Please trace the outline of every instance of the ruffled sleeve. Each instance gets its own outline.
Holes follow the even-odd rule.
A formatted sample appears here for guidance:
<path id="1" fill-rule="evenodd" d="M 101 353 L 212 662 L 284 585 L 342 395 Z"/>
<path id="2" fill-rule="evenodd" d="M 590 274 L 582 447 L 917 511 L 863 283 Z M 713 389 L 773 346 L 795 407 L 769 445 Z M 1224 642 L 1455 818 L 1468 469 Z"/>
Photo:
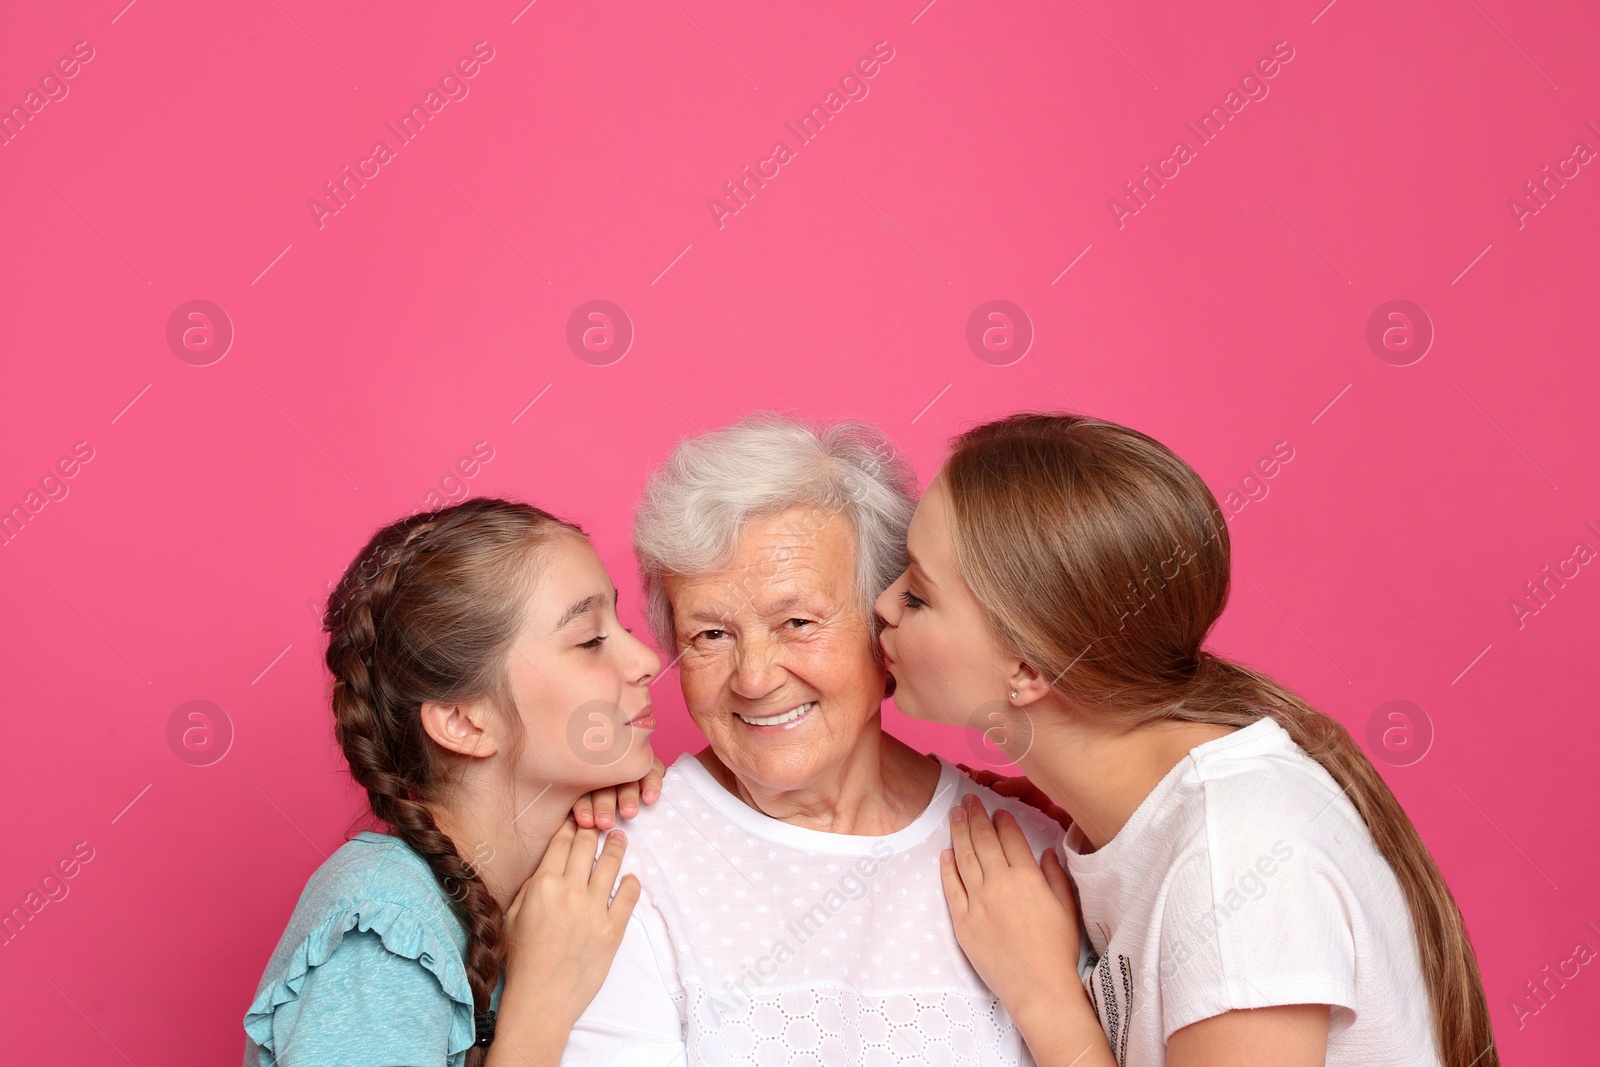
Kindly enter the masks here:
<path id="1" fill-rule="evenodd" d="M 336 907 L 297 939 L 293 923 L 277 949 L 243 1022 L 257 1060 L 262 1067 L 357 1067 L 369 1064 L 456 1065 L 474 1040 L 472 992 L 458 948 L 434 916 L 392 901 L 366 899 Z"/>

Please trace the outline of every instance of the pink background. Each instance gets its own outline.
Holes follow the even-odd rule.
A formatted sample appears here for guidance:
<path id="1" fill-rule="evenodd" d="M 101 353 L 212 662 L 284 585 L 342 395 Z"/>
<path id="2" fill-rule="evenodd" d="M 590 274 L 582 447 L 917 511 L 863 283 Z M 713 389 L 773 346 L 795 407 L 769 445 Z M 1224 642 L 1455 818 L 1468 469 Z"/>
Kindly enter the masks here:
<path id="1" fill-rule="evenodd" d="M 0 104 L 15 105 L 82 39 L 94 54 L 1 150 L 5 380 L 0 399 L 0 507 L 21 506 L 80 440 L 94 452 L 0 551 L 6 692 L 0 908 L 19 907 L 79 841 L 94 857 L 0 951 L 0 1010 L 8 1063 L 237 1063 L 243 1012 L 305 878 L 341 840 L 359 807 L 331 741 L 314 604 L 374 527 L 421 505 L 479 440 L 494 450 L 467 489 L 523 497 L 585 523 L 638 618 L 628 516 L 647 472 L 681 436 L 765 406 L 876 421 L 932 475 L 949 436 L 976 421 L 1022 408 L 1077 408 L 1135 425 L 1171 444 L 1225 496 L 1283 441 L 1294 454 L 1232 519 L 1237 585 L 1215 645 L 1276 674 L 1347 724 L 1372 750 L 1445 870 L 1476 942 L 1506 1063 L 1572 1063 L 1589 1055 L 1600 984 L 1593 962 L 1535 1002 L 1524 986 L 1600 940 L 1594 656 L 1600 568 L 1573 560 L 1536 615 L 1510 607 L 1529 582 L 1600 542 L 1595 425 L 1599 167 L 1565 163 L 1578 140 L 1600 150 L 1600 16 L 1585 4 L 1233 2 L 1225 12 L 1106 3 L 785 3 L 752 10 L 694 0 L 409 5 L 113 1 L 13 6 L 0 37 Z M 320 229 L 306 202 L 374 145 L 479 40 L 494 50 L 467 87 Z M 1120 229 L 1108 201 L 1171 146 L 1281 40 L 1294 59 Z M 573 309 L 597 297 L 621 305 L 637 333 L 624 359 L 602 367 L 577 358 L 564 339 Z M 1024 359 L 997 367 L 967 347 L 967 318 L 990 298 L 1019 304 L 1037 333 Z M 1392 298 L 1419 304 L 1437 335 L 1421 361 L 1396 367 L 1368 348 L 1367 319 Z M 221 361 L 192 366 L 166 343 L 168 317 L 194 298 L 220 305 L 236 333 Z M 197 767 L 168 745 L 168 719 L 191 699 L 218 704 L 235 733 L 224 759 Z M 894 55 L 809 145 L 785 129 L 882 40 Z M 721 228 L 707 201 L 782 138 L 796 156 Z M 1368 739 L 1368 720 L 1388 700 L 1411 700 L 1434 733 L 1423 759 Z M 1579 172 L 1521 221 L 1507 203 L 1547 165 Z M 657 750 L 668 757 L 697 742 L 669 678 Z M 888 715 L 892 731 L 957 758 L 970 755 L 965 738 Z"/>

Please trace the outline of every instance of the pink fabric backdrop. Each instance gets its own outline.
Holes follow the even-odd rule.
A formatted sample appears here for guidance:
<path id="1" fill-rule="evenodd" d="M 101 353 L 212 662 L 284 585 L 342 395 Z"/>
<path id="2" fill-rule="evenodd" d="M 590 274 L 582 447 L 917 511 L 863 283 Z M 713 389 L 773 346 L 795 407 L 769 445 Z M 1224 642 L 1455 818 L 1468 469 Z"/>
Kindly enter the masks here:
<path id="1" fill-rule="evenodd" d="M 12 6 L 0 37 L 0 196 L 5 208 L 0 582 L 6 691 L 0 908 L 19 908 L 0 945 L 0 1012 L 8 1062 L 213 1064 L 237 1061 L 244 1008 L 306 876 L 340 841 L 359 805 L 331 743 L 314 605 L 376 524 L 468 491 L 525 497 L 586 524 L 638 617 L 628 515 L 647 472 L 681 436 L 768 406 L 876 421 L 931 475 L 952 432 L 1017 408 L 1079 408 L 1151 431 L 1197 466 L 1232 512 L 1237 587 L 1216 644 L 1299 688 L 1368 743 L 1450 879 L 1476 942 L 1506 1063 L 1574 1063 L 1590 1055 L 1600 991 L 1594 676 L 1600 511 L 1595 454 L 1600 15 L 1583 3 L 1242 1 L 1192 11 L 1106 3 L 793 3 L 747 8 L 696 1 L 407 4 L 105 2 Z M 697 741 L 668 678 L 657 750 L 669 758 Z M 958 758 L 968 740 L 890 715 L 891 730 Z"/>

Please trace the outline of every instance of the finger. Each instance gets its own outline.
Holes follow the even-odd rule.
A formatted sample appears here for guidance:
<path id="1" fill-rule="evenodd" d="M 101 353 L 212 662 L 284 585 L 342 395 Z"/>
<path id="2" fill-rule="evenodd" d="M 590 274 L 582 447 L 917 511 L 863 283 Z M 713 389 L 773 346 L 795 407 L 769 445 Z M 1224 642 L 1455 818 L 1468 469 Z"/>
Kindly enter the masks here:
<path id="1" fill-rule="evenodd" d="M 608 895 L 616 882 L 626 845 L 626 838 L 622 831 L 614 830 L 607 837 L 605 843 L 590 875 L 589 884 L 591 892 Z"/>
<path id="2" fill-rule="evenodd" d="M 964 885 L 970 889 L 975 889 L 983 884 L 983 871 L 973 846 L 968 809 L 962 803 L 951 810 L 951 849 L 956 867 Z"/>
<path id="3" fill-rule="evenodd" d="M 567 878 L 580 881 L 586 884 L 597 855 L 600 831 L 589 828 L 581 828 L 576 831 L 566 863 L 564 873 Z"/>
<path id="4" fill-rule="evenodd" d="M 1001 779 L 990 787 L 996 792 L 1008 797 L 1021 800 L 1033 807 L 1042 808 L 1051 803 L 1051 799 L 1026 777 L 1018 776 Z"/>
<path id="5" fill-rule="evenodd" d="M 959 919 L 965 916 L 969 902 L 967 891 L 960 874 L 953 850 L 947 849 L 940 854 L 940 872 L 947 903 L 953 917 Z"/>
<path id="6" fill-rule="evenodd" d="M 652 766 L 640 784 L 640 790 L 643 803 L 648 804 L 653 804 L 659 799 L 665 772 L 665 767 L 660 757 L 655 757 L 652 762 Z"/>
<path id="7" fill-rule="evenodd" d="M 613 786 L 596 790 L 591 794 L 594 800 L 594 826 L 601 830 L 609 829 L 615 825 L 618 800 L 618 791 Z"/>
<path id="8" fill-rule="evenodd" d="M 578 825 L 584 827 L 590 827 L 594 826 L 593 810 L 594 794 L 588 793 L 580 797 L 574 804 L 572 815 Z"/>
<path id="9" fill-rule="evenodd" d="M 975 795 L 970 794 L 962 800 L 966 806 L 973 849 L 985 872 L 1001 870 L 1008 865 L 1006 857 L 995 831 L 994 825 L 987 811 Z"/>
<path id="10" fill-rule="evenodd" d="M 1076 913 L 1076 905 L 1069 880 L 1053 848 L 1045 849 L 1040 863 L 1046 882 L 1058 900 L 1068 912 Z"/>
<path id="11" fill-rule="evenodd" d="M 1016 777 L 1001 780 L 990 787 L 996 792 L 1004 796 L 1019 800 L 1037 809 L 1065 828 L 1070 825 L 1070 817 L 1049 795 L 1025 777 Z"/>
<path id="12" fill-rule="evenodd" d="M 619 926 L 625 925 L 640 897 L 641 889 L 639 879 L 633 874 L 624 876 L 608 908 L 608 917 Z"/>
<path id="13" fill-rule="evenodd" d="M 994 824 L 995 830 L 1007 862 L 1014 867 L 1027 866 L 1031 867 L 1034 863 L 1034 853 L 1015 816 L 1012 812 L 1003 809 L 995 813 Z"/>
<path id="14" fill-rule="evenodd" d="M 629 782 L 618 786 L 616 790 L 617 798 L 617 814 L 623 818 L 630 818 L 638 814 L 641 789 L 641 782 Z"/>
<path id="15" fill-rule="evenodd" d="M 529 878 L 524 880 L 513 900 L 506 910 L 505 920 L 508 924 L 515 920 L 527 891 L 528 886 L 532 879 L 531 875 Z"/>
<path id="16" fill-rule="evenodd" d="M 565 870 L 572 843 L 579 828 L 573 818 L 567 818 L 553 836 L 549 845 L 535 872 L 535 875 L 558 876 Z"/>
<path id="17" fill-rule="evenodd" d="M 1018 798 L 1048 814 L 1053 810 L 1061 810 L 1048 793 L 1030 783 L 1028 789 L 1024 792 L 1019 794 Z"/>

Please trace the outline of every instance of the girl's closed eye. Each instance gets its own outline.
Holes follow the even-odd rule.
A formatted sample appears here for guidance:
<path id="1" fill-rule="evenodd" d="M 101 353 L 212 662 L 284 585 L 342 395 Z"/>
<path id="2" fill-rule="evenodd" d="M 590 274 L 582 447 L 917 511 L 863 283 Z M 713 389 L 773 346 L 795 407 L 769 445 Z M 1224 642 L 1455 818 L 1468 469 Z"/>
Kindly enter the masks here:
<path id="1" fill-rule="evenodd" d="M 608 635 L 601 634 L 581 644 L 577 647 L 591 650 L 599 648 L 608 639 Z"/>
<path id="2" fill-rule="evenodd" d="M 917 608 L 925 605 L 925 601 L 908 590 L 904 590 L 899 595 L 904 605 L 908 608 Z"/>

